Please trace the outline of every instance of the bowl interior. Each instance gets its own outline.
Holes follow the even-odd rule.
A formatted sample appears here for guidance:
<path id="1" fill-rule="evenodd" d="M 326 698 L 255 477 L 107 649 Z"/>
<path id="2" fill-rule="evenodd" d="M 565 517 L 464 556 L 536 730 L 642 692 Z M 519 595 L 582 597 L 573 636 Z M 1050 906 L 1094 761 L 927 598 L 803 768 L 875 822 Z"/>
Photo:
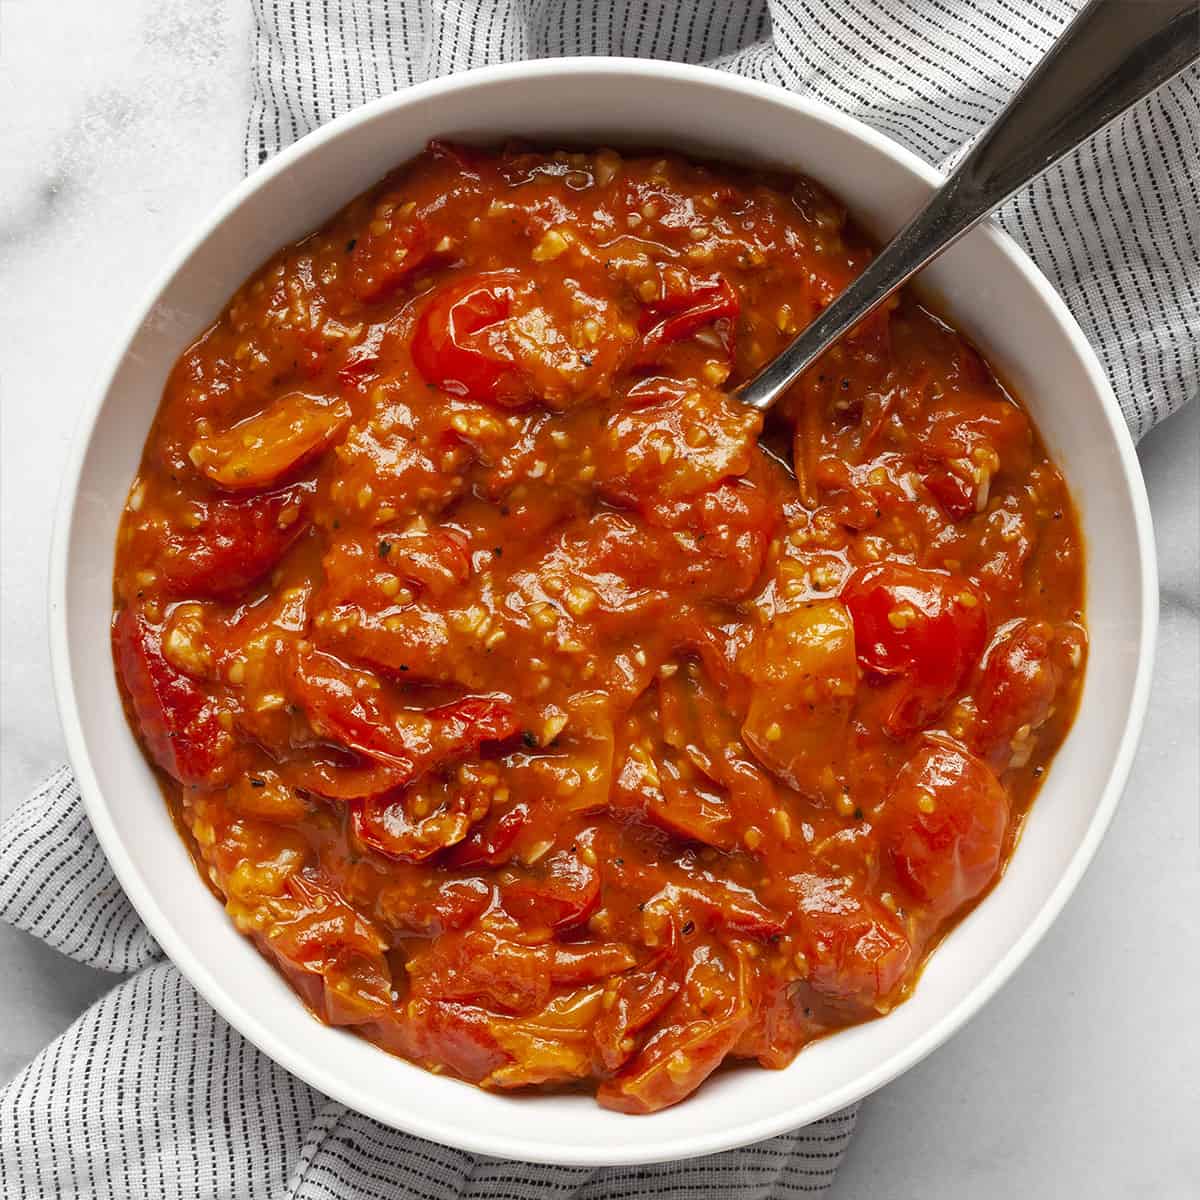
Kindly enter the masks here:
<path id="1" fill-rule="evenodd" d="M 985 227 L 946 254 L 925 276 L 952 321 L 972 336 L 1029 407 L 1072 485 L 1092 554 L 1089 561 L 1090 665 L 1077 723 L 1047 779 L 1009 871 L 994 892 L 936 951 L 913 998 L 886 1019 L 846 1031 L 805 1050 L 787 1070 L 730 1069 L 675 1109 L 637 1120 L 601 1110 L 588 1095 L 497 1096 L 427 1073 L 311 1018 L 278 975 L 237 932 L 199 880 L 122 716 L 109 653 L 112 551 L 120 511 L 169 367 L 188 341 L 215 317 L 236 285 L 276 247 L 308 231 L 434 135 L 492 140 L 512 135 L 577 143 L 658 144 L 738 161 L 758 161 L 806 171 L 838 193 L 867 228 L 885 237 L 931 192 L 933 171 L 866 128 L 775 90 L 700 69 L 613 60 L 580 60 L 499 68 L 452 78 L 370 106 L 304 140 L 241 187 L 173 265 L 138 318 L 77 451 L 78 487 L 66 483 L 52 596 L 57 685 L 68 741 L 94 824 L 131 898 L 165 949 L 221 1013 L 276 1060 L 318 1088 L 389 1124 L 462 1148 L 511 1157 L 570 1163 L 623 1163 L 689 1156 L 748 1142 L 823 1116 L 886 1082 L 948 1036 L 1007 977 L 1057 911 L 1090 857 L 1112 813 L 1140 722 L 1153 626 L 1153 572 L 1145 501 L 1127 435 L 1096 362 L 1060 302 L 1010 242 Z"/>

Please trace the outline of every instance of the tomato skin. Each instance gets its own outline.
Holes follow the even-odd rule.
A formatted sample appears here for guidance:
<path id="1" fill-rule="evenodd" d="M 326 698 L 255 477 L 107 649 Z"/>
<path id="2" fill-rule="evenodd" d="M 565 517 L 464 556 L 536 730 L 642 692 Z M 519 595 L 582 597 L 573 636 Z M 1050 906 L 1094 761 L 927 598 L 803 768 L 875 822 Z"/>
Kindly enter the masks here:
<path id="1" fill-rule="evenodd" d="M 593 1037 L 600 1062 L 606 1070 L 615 1072 L 636 1053 L 635 1037 L 654 1023 L 677 995 L 682 985 L 678 926 L 673 919 L 669 924 L 665 945 L 637 970 L 627 974 L 617 982 L 612 1003 L 603 1008 L 593 1026 Z"/>
<path id="2" fill-rule="evenodd" d="M 383 710 L 375 690 L 363 685 L 370 680 L 369 673 L 353 671 L 333 656 L 317 651 L 305 653 L 297 651 L 295 658 L 294 675 L 297 696 L 317 734 L 345 747 L 356 754 L 394 769 L 399 785 L 405 772 L 411 772 L 413 764 L 406 745 Z"/>
<path id="3" fill-rule="evenodd" d="M 308 503 L 311 489 L 302 484 L 277 491 L 236 500 L 223 498 L 199 503 L 203 523 L 194 531 L 169 531 L 155 561 L 170 591 L 191 597 L 220 598 L 236 595 L 274 568 L 309 526 Z"/>
<path id="4" fill-rule="evenodd" d="M 547 971 L 547 948 L 543 946 L 526 946 L 481 929 L 468 929 L 460 933 L 442 936 L 431 950 L 413 959 L 410 968 L 411 983 L 420 995 L 431 999 L 468 1001 L 495 1012 L 528 1013 L 543 1006 L 549 996 L 551 984 Z"/>
<path id="5" fill-rule="evenodd" d="M 785 930 L 785 922 L 764 906 L 753 892 L 748 889 L 711 879 L 693 878 L 688 884 L 669 885 L 669 890 L 708 914 L 710 926 L 726 929 L 739 936 L 763 940 L 778 936 Z"/>
<path id="6" fill-rule="evenodd" d="M 673 764 L 660 767 L 661 795 L 650 795 L 643 799 L 647 819 L 677 838 L 727 850 L 736 845 L 736 837 L 731 826 L 731 818 L 724 798 L 695 778 L 695 772 L 688 772 L 689 778 L 682 778 L 679 766 Z"/>
<path id="7" fill-rule="evenodd" d="M 470 877 L 448 880 L 431 893 L 423 889 L 415 894 L 409 890 L 397 900 L 391 892 L 382 893 L 380 899 L 388 923 L 395 928 L 427 938 L 435 938 L 444 932 L 464 929 L 486 910 L 492 899 L 492 888 L 484 879 Z"/>
<path id="8" fill-rule="evenodd" d="M 929 739 L 900 772 L 888 794 L 879 825 L 889 856 L 907 889 L 936 921 L 941 921 L 981 894 L 994 880 L 1000 868 L 1009 820 L 1008 795 L 987 765 L 961 747 Z"/>
<path id="9" fill-rule="evenodd" d="M 933 404 L 925 413 L 922 440 L 931 455 L 946 461 L 958 458 L 970 459 L 978 450 L 995 453 L 1004 469 L 1026 469 L 1030 458 L 1032 432 L 1027 415 L 1009 400 L 993 398 L 973 390 L 981 386 L 977 379 L 968 384 L 968 390 L 960 390 Z M 987 374 L 987 367 L 977 360 L 971 369 L 983 376 Z"/>
<path id="10" fill-rule="evenodd" d="M 389 229 L 379 234 L 369 230 L 359 237 L 352 253 L 352 286 L 359 299 L 368 304 L 375 304 L 387 299 L 409 278 L 431 262 L 434 257 L 431 240 L 420 221 L 404 223 L 402 218 L 395 214 L 386 219 Z"/>
<path id="11" fill-rule="evenodd" d="M 431 949 L 412 957 L 409 969 L 414 989 L 421 997 L 440 1000 L 467 1000 L 499 1013 L 527 1013 L 544 1007 L 554 985 L 583 985 L 629 969 L 636 961 L 628 947 L 618 943 L 586 943 L 578 945 L 525 944 L 477 926 L 443 936 Z"/>
<path id="12" fill-rule="evenodd" d="M 976 512 L 975 496 L 969 483 L 957 472 L 941 465 L 929 467 L 923 476 L 926 486 L 949 517 L 953 520 L 962 520 Z"/>
<path id="13" fill-rule="evenodd" d="M 621 503 L 644 509 L 693 498 L 749 470 L 756 453 L 755 439 L 761 428 L 761 416 L 720 392 L 710 389 L 697 392 L 680 384 L 655 378 L 644 381 L 628 391 L 626 404 L 612 412 L 605 431 L 613 454 L 602 466 L 605 491 Z M 686 406 L 682 401 L 690 393 L 693 397 Z"/>
<path id="14" fill-rule="evenodd" d="M 332 615 L 313 631 L 318 645 L 345 660 L 366 665 L 390 677 L 410 681 L 417 678 L 455 683 L 457 665 L 447 659 L 451 636 L 438 603 L 466 581 L 471 571 L 463 537 L 452 529 L 405 532 L 376 529 L 363 536 L 342 539 L 329 547 L 322 562 L 325 580 L 314 606 Z M 413 595 L 401 605 L 380 585 L 394 582 L 397 576 Z"/>
<path id="15" fill-rule="evenodd" d="M 230 742 L 218 721 L 216 706 L 195 682 L 175 669 L 162 653 L 162 631 L 129 605 L 117 614 L 112 627 L 113 654 L 145 744 L 157 765 L 184 785 L 201 786 L 214 784 L 224 775 L 226 765 L 220 750 Z"/>
<path id="16" fill-rule="evenodd" d="M 996 770 L 1001 771 L 1009 765 L 1012 753 L 1012 741 L 1022 726 L 1034 730 L 1046 720 L 1062 682 L 1062 671 L 1054 656 L 1054 628 L 1046 621 L 1017 620 L 1000 632 L 986 654 L 979 684 L 976 690 L 976 722 L 972 735 L 972 748 Z"/>
<path id="17" fill-rule="evenodd" d="M 548 857 L 537 877 L 525 878 L 503 888 L 502 896 L 504 906 L 510 914 L 525 926 L 543 925 L 559 934 L 568 932 L 586 923 L 599 906 L 601 889 L 599 872 L 582 857 L 590 851 L 594 839 L 592 830 L 585 830 L 575 838 L 572 850 L 555 853 Z"/>
<path id="18" fill-rule="evenodd" d="M 294 391 L 278 398 L 262 412 L 221 433 L 200 438 L 189 451 L 189 457 L 200 472 L 220 487 L 231 491 L 254 490 L 270 486 L 295 473 L 330 446 L 344 430 L 352 415 L 349 404 L 342 400 L 327 405 L 318 398 Z"/>
<path id="19" fill-rule="evenodd" d="M 435 724 L 440 740 L 450 748 L 466 747 L 476 751 L 482 743 L 502 741 L 515 735 L 520 729 L 508 698 L 497 697 L 468 697 L 436 708 L 428 714 Z"/>
<path id="20" fill-rule="evenodd" d="M 913 961 L 913 948 L 886 911 L 874 906 L 865 906 L 861 911 L 848 915 L 829 915 L 816 925 L 820 953 L 816 954 L 808 982 L 814 990 L 839 1007 L 865 1015 L 885 1003 L 906 976 Z"/>
<path id="21" fill-rule="evenodd" d="M 365 339 L 351 347 L 347 352 L 337 375 L 339 383 L 347 389 L 355 388 L 362 382 L 377 374 L 381 360 L 381 347 L 386 326 L 378 325 L 373 327 Z"/>
<path id="22" fill-rule="evenodd" d="M 688 975 L 694 982 L 702 978 L 704 990 L 710 995 L 704 1014 L 687 1004 L 677 1023 L 662 1025 L 650 1036 L 636 1057 L 597 1089 L 597 1101 L 605 1107 L 632 1114 L 645 1114 L 673 1105 L 692 1093 L 727 1057 L 750 1023 L 755 998 L 752 972 L 741 957 L 727 966 L 705 946 L 694 951 Z"/>
<path id="23" fill-rule="evenodd" d="M 439 851 L 456 844 L 466 835 L 471 823 L 470 817 L 465 811 L 437 812 L 423 819 L 413 819 L 409 814 L 402 796 L 386 795 L 355 800 L 348 804 L 354 839 L 361 845 L 395 861 L 414 863 L 425 861 Z"/>
<path id="24" fill-rule="evenodd" d="M 379 1018 L 390 1005 L 391 979 L 378 934 L 340 896 L 321 883 L 294 875 L 287 884 L 294 901 L 294 917 L 276 924 L 277 932 L 264 944 L 320 1017 L 332 1025 L 357 1025 Z"/>
<path id="25" fill-rule="evenodd" d="M 829 763 L 839 763 L 858 682 L 853 625 L 842 602 L 836 601 L 813 601 L 775 616 L 757 643 L 749 665 L 753 688 L 742 735 L 758 760 L 772 772 L 805 795 L 820 796 L 829 789 L 822 779 Z"/>
<path id="26" fill-rule="evenodd" d="M 596 1093 L 597 1100 L 603 1107 L 629 1114 L 648 1114 L 676 1104 L 695 1091 L 721 1063 L 734 1047 L 748 1022 L 745 1017 L 739 1020 L 697 1021 L 681 1029 L 656 1033 L 639 1056 L 615 1077 L 601 1084 Z M 686 1064 L 682 1069 L 672 1069 L 677 1061 Z"/>
<path id="27" fill-rule="evenodd" d="M 398 773 L 394 768 L 353 755 L 342 756 L 335 753 L 319 756 L 313 755 L 279 764 L 279 772 L 289 785 L 328 799 L 345 801 L 361 799 L 379 795 L 397 786 Z"/>
<path id="28" fill-rule="evenodd" d="M 982 597 L 970 583 L 949 573 L 896 562 L 883 562 L 856 570 L 846 582 L 841 596 L 853 619 L 857 655 L 861 666 L 879 676 L 903 678 L 899 700 L 885 720 L 885 729 L 895 737 L 905 737 L 937 717 L 980 658 L 987 638 L 987 617 Z"/>
<path id="29" fill-rule="evenodd" d="M 600 1061 L 607 1071 L 615 1071 L 631 1058 L 637 1048 L 628 1046 L 626 1039 L 632 1040 L 658 1018 L 677 995 L 681 985 L 677 978 L 657 967 L 622 977 L 617 984 L 614 1003 L 596 1019 L 593 1030 Z"/>
<path id="30" fill-rule="evenodd" d="M 507 1062 L 507 1056 L 494 1039 L 489 1014 L 481 1009 L 465 1003 L 433 1000 L 419 994 L 409 999 L 407 1007 L 410 1019 L 405 1022 L 383 1020 L 370 1028 L 370 1036 L 390 1052 L 427 1066 L 438 1064 L 460 1078 L 477 1083 Z"/>
<path id="31" fill-rule="evenodd" d="M 823 1002 L 838 1011 L 860 1017 L 877 1010 L 877 1006 L 887 1002 L 915 965 L 913 948 L 894 915 L 868 895 L 861 894 L 852 884 L 850 876 L 794 875 L 797 909 L 802 918 L 798 924 L 800 943 L 808 963 L 807 985 Z"/>
<path id="32" fill-rule="evenodd" d="M 474 752 L 485 742 L 502 740 L 515 734 L 519 727 L 508 700 L 497 697 L 469 697 L 420 714 L 408 710 L 390 711 L 366 672 L 356 671 L 323 651 L 296 652 L 294 664 L 295 691 L 316 732 L 358 754 L 393 770 L 393 787 L 401 786 L 440 763 Z"/>
<path id="33" fill-rule="evenodd" d="M 531 819 L 531 811 L 526 803 L 518 803 L 497 820 L 485 828 L 477 828 L 466 838 L 448 851 L 445 860 L 447 865 L 456 868 L 472 868 L 484 866 L 498 866 L 508 861 L 517 838 Z"/>
<path id="34" fill-rule="evenodd" d="M 636 959 L 629 947 L 623 944 L 614 942 L 602 943 L 582 943 L 552 944 L 546 947 L 549 958 L 549 977 L 554 984 L 581 985 L 595 982 L 628 970 L 635 964 Z"/>
<path id="35" fill-rule="evenodd" d="M 638 324 L 642 339 L 634 360 L 636 365 L 653 365 L 669 345 L 687 338 L 706 326 L 718 322 L 735 320 L 741 310 L 738 292 L 724 277 L 715 276 L 705 280 L 693 280 L 673 288 L 669 287 L 663 297 L 649 304 L 643 310 Z"/>
<path id="36" fill-rule="evenodd" d="M 427 302 L 416 325 L 411 347 L 414 365 L 427 383 L 455 396 L 505 405 L 519 405 L 529 400 L 528 388 L 503 340 L 493 335 L 496 327 L 512 314 L 518 276 L 500 271 L 443 287 Z"/>
<path id="37" fill-rule="evenodd" d="M 375 548 L 378 558 L 411 585 L 438 597 L 451 594 L 470 577 L 471 569 L 466 540 L 453 528 L 432 531 L 392 534 L 385 531 L 379 533 Z"/>

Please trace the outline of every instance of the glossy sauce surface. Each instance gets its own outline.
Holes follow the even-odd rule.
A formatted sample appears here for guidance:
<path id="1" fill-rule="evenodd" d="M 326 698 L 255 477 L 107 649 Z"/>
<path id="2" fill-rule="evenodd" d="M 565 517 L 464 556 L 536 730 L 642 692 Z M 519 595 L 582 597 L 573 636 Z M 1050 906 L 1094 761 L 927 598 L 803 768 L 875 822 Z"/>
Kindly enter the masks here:
<path id="1" fill-rule="evenodd" d="M 173 370 L 123 517 L 115 573 L 114 656 L 130 715 L 203 869 L 231 915 L 318 1014 L 420 1064 L 493 1088 L 587 1084 L 608 1107 L 647 1113 L 683 1099 L 729 1056 L 782 1067 L 812 1038 L 887 1012 L 913 988 L 925 954 L 999 876 L 1039 781 L 1073 716 L 1085 660 L 1082 542 L 1065 484 L 1024 414 L 965 340 L 905 296 L 870 318 L 808 373 L 766 423 L 725 396 L 826 305 L 871 256 L 837 202 L 811 182 L 664 157 L 478 150 L 436 144 L 254 274 Z"/>

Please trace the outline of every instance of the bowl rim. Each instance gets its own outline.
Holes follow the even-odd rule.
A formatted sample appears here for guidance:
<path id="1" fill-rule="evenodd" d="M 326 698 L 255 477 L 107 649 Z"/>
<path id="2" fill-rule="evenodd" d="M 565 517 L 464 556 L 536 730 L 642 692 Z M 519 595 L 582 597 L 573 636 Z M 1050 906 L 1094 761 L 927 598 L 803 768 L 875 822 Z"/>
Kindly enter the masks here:
<path id="1" fill-rule="evenodd" d="M 322 1093 L 388 1126 L 440 1144 L 495 1157 L 577 1166 L 631 1165 L 698 1156 L 746 1145 L 802 1127 L 862 1099 L 912 1067 L 948 1039 L 998 991 L 1039 942 L 1078 885 L 1111 822 L 1129 775 L 1147 711 L 1158 626 L 1157 565 L 1149 502 L 1130 433 L 1098 357 L 1062 298 L 1025 252 L 991 220 L 975 233 L 992 240 L 1049 309 L 1097 395 L 1120 462 L 1134 520 L 1142 611 L 1132 697 L 1112 769 L 1092 817 L 1057 884 L 1022 933 L 970 991 L 919 1036 L 851 1082 L 808 1104 L 743 1123 L 733 1121 L 717 1133 L 671 1135 L 646 1148 L 601 1147 L 584 1141 L 548 1150 L 535 1140 L 448 1125 L 411 1108 L 399 1116 L 386 1105 L 359 1093 L 352 1079 L 330 1073 L 297 1056 L 267 1022 L 226 991 L 160 909 L 120 836 L 98 784 L 85 739 L 70 665 L 67 598 L 70 541 L 81 476 L 101 410 L 133 342 L 163 291 L 197 248 L 243 201 L 276 175 L 350 129 L 385 112 L 446 93 L 549 76 L 657 76 L 697 86 L 713 93 L 740 93 L 791 108 L 899 162 L 934 187 L 944 175 L 908 149 L 854 117 L 777 86 L 706 67 L 649 59 L 598 56 L 531 60 L 482 67 L 427 81 L 377 98 L 309 132 L 247 176 L 224 196 L 176 247 L 145 292 L 83 404 L 61 480 L 50 549 L 49 634 L 54 691 L 67 751 L 91 825 L 124 892 L 161 948 L 195 988 L 230 1025 L 277 1064 Z"/>

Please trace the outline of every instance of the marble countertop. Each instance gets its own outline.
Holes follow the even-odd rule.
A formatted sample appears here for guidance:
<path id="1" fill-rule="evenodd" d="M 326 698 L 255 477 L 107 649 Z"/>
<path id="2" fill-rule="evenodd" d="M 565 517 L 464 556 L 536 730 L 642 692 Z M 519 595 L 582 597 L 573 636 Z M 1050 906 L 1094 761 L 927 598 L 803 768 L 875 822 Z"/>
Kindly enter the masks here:
<path id="1" fill-rule="evenodd" d="M 1200 406 L 1195 404 L 1144 440 L 1140 450 L 1158 534 L 1162 589 L 1161 638 L 1147 729 L 1122 806 L 1094 864 L 1058 922 L 1014 979 L 968 1027 L 914 1070 L 869 1099 L 833 1193 L 834 1197 L 1053 1197 L 1193 1196 L 1200 1176 L 1200 1020 L 1200 944 L 1194 921 L 1200 906 L 1200 561 Z M 0 815 L 9 813 L 22 795 L 64 755 L 50 688 L 44 605 L 47 549 L 60 466 L 94 371 L 168 251 L 238 178 L 248 87 L 248 6 L 244 0 L 141 0 L 115 5 L 76 0 L 0 0 L 0 503 L 3 588 L 0 609 Z M 0 1083 L 8 1079 L 112 981 L 0 926 Z"/>

